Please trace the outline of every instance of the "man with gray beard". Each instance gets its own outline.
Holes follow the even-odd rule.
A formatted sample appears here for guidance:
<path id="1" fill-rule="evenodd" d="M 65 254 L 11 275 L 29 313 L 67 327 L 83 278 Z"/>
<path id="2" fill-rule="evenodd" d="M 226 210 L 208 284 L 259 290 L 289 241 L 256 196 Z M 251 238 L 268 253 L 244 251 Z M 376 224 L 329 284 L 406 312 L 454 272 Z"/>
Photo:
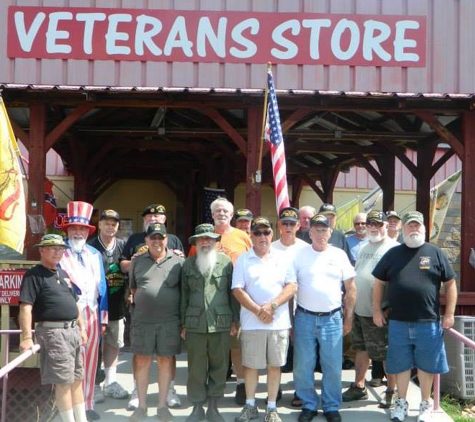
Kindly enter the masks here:
<path id="1" fill-rule="evenodd" d="M 426 233 L 423 215 L 416 211 L 410 211 L 402 217 L 404 243 L 389 250 L 381 259 L 372 273 L 376 279 L 373 294 L 373 321 L 379 327 L 383 327 L 388 319 L 389 332 L 388 337 L 387 372 L 396 375 L 398 397 L 390 417 L 393 422 L 404 422 L 408 412 L 408 403 L 406 398 L 412 367 L 416 367 L 421 389 L 421 400 L 417 422 L 428 422 L 432 420 L 432 403 L 430 399 L 434 374 L 449 372 L 444 344 L 443 329 L 452 328 L 457 297 L 455 274 L 447 258 L 440 248 L 424 241 Z M 389 317 L 385 316 L 382 309 L 383 288 L 386 284 L 388 291 Z M 440 287 L 444 283 L 446 300 L 444 316 L 440 316 Z"/>
<path id="2" fill-rule="evenodd" d="M 201 224 L 196 227 L 195 234 L 189 238 L 189 243 L 196 246 L 196 255 L 188 258 L 183 265 L 181 281 L 182 292 L 180 309 L 182 329 L 181 334 L 188 352 L 188 371 L 187 392 L 188 398 L 193 404 L 193 410 L 185 422 L 198 422 L 205 419 L 211 422 L 225 422 L 218 409 L 218 399 L 223 397 L 226 383 L 229 355 L 230 335 L 236 335 L 239 316 L 238 306 L 231 292 L 232 272 L 232 262 L 225 254 L 216 252 L 216 244 L 222 236 L 214 232 L 214 226 L 210 224 Z M 208 408 L 205 415 L 203 404 L 208 399 Z"/>

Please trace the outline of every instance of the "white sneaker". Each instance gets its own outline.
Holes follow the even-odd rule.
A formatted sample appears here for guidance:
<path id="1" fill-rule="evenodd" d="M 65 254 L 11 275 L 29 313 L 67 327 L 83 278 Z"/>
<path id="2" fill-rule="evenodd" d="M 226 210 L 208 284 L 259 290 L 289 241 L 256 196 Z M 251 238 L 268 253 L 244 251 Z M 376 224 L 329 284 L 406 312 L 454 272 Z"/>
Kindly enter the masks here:
<path id="1" fill-rule="evenodd" d="M 105 401 L 105 397 L 102 390 L 100 386 L 96 384 L 94 387 L 94 402 L 97 403 L 102 403 Z"/>
<path id="2" fill-rule="evenodd" d="M 135 410 L 138 408 L 139 404 L 138 392 L 136 388 L 132 391 L 131 396 L 131 398 L 128 403 L 127 408 L 129 411 Z"/>
<path id="3" fill-rule="evenodd" d="M 403 422 L 408 414 L 408 403 L 406 399 L 402 398 L 399 398 L 395 400 L 394 408 L 391 412 L 391 417 L 390 417 L 393 422 Z"/>
<path id="4" fill-rule="evenodd" d="M 420 402 L 419 414 L 417 420 L 417 422 L 431 422 L 432 420 L 432 415 L 433 407 L 432 403 L 428 400 L 424 400 Z"/>
<path id="5" fill-rule="evenodd" d="M 181 406 L 181 401 L 177 394 L 175 389 L 172 387 L 170 387 L 168 391 L 167 398 L 167 406 L 171 408 L 176 408 Z"/>
<path id="6" fill-rule="evenodd" d="M 105 397 L 111 397 L 117 399 L 125 399 L 128 397 L 128 393 L 118 382 L 114 382 L 107 386 L 104 386 L 103 391 Z"/>

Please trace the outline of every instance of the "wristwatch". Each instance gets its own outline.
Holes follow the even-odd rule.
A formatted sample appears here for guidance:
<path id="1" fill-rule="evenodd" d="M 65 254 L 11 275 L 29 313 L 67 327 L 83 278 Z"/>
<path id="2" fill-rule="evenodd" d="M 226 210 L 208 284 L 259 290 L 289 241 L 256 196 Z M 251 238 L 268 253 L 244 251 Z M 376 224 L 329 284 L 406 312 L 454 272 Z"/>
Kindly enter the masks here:
<path id="1" fill-rule="evenodd" d="M 271 302 L 271 306 L 275 312 L 276 309 L 277 311 L 278 306 L 275 302 Z"/>

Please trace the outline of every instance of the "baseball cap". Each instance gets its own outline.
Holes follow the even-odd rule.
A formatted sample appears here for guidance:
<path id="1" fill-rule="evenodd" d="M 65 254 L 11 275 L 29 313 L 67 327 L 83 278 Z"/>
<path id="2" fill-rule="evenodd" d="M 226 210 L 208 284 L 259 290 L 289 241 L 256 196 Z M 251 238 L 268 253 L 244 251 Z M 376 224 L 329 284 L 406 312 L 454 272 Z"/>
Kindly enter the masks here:
<path id="1" fill-rule="evenodd" d="M 311 218 L 310 222 L 310 226 L 322 225 L 328 227 L 329 227 L 329 223 L 327 218 L 322 214 L 317 214 Z"/>
<path id="2" fill-rule="evenodd" d="M 165 238 L 167 234 L 166 226 L 164 224 L 160 223 L 151 223 L 148 228 L 146 234 L 148 237 L 158 234 Z"/>
<path id="3" fill-rule="evenodd" d="M 117 221 L 120 221 L 120 218 L 119 213 L 114 210 L 110 209 L 106 209 L 108 210 L 105 210 L 101 213 L 100 220 L 111 219 L 113 219 Z"/>
<path id="4" fill-rule="evenodd" d="M 160 204 L 152 204 L 148 206 L 147 206 L 142 213 L 142 216 L 144 216 L 148 214 L 166 214 L 166 210 L 164 206 Z"/>
<path id="5" fill-rule="evenodd" d="M 399 218 L 397 219 L 401 220 L 401 218 L 398 212 L 393 210 L 391 210 L 386 212 L 386 216 L 387 218 L 392 217 Z"/>
<path id="6" fill-rule="evenodd" d="M 251 230 L 252 230 L 259 226 L 265 226 L 269 228 L 272 228 L 272 225 L 269 220 L 265 217 L 260 216 L 255 218 L 254 218 L 251 223 Z"/>
<path id="7" fill-rule="evenodd" d="M 237 210 L 236 211 L 234 216 L 235 220 L 235 221 L 244 220 L 250 221 L 253 219 L 253 215 L 251 211 L 248 209 L 239 209 Z"/>
<path id="8" fill-rule="evenodd" d="M 336 207 L 333 204 L 325 203 L 320 207 L 318 214 L 331 214 L 336 215 L 337 213 Z"/>
<path id="9" fill-rule="evenodd" d="M 366 217 L 366 223 L 376 222 L 377 223 L 382 223 L 386 221 L 386 216 L 384 212 L 376 210 L 373 210 L 369 212 Z"/>
<path id="10" fill-rule="evenodd" d="M 299 220 L 299 210 L 295 208 L 291 207 L 286 207 L 281 210 L 279 214 L 279 220 L 282 221 L 287 221 L 298 222 Z"/>
<path id="11" fill-rule="evenodd" d="M 420 224 L 424 224 L 424 219 L 423 214 L 417 211 L 410 211 L 403 216 L 402 221 L 404 225 L 406 224 L 414 221 L 420 223 Z"/>

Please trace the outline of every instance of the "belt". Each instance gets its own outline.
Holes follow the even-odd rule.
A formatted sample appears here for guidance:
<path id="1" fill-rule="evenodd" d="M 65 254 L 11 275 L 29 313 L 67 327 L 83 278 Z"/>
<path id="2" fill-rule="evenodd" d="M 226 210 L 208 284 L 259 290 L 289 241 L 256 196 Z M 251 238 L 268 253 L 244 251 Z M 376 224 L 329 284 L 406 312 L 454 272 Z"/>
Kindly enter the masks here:
<path id="1" fill-rule="evenodd" d="M 305 313 L 320 317 L 325 316 L 330 316 L 341 310 L 341 307 L 339 307 L 328 312 L 316 312 L 308 310 L 304 308 L 299 305 L 297 305 L 297 310 L 299 310 Z"/>
<path id="2" fill-rule="evenodd" d="M 73 328 L 77 326 L 77 320 L 74 320 L 70 321 L 42 321 L 38 323 L 38 326 L 46 328 L 65 328 L 63 329 Z"/>

